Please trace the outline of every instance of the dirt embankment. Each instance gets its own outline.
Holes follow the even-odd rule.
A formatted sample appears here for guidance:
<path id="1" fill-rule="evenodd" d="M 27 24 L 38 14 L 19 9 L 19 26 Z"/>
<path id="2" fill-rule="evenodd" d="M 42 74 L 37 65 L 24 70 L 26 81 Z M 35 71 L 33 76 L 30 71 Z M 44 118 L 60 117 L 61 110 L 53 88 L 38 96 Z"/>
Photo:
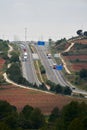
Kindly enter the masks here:
<path id="1" fill-rule="evenodd" d="M 68 74 L 71 74 L 71 72 L 67 66 L 67 65 L 64 59 L 62 57 L 60 52 L 59 55 L 59 56 L 62 62 L 65 69 Z M 61 53 L 66 52 L 71 51 L 69 50 L 73 47 L 74 43 L 71 43 L 69 47 L 68 45 L 68 48 Z"/>

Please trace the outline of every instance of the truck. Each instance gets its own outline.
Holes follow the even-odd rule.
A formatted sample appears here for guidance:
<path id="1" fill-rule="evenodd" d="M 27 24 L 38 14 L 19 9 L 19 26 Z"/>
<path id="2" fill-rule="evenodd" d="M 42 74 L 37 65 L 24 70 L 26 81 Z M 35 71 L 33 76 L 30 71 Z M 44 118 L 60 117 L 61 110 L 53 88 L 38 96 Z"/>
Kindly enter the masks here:
<path id="1" fill-rule="evenodd" d="M 24 56 L 24 61 L 27 61 L 27 56 Z"/>
<path id="2" fill-rule="evenodd" d="M 26 53 L 28 52 L 24 52 L 23 57 L 24 61 L 27 61 L 28 54 Z"/>
<path id="3" fill-rule="evenodd" d="M 24 56 L 27 56 L 28 55 L 27 52 L 24 52 Z"/>
<path id="4" fill-rule="evenodd" d="M 51 59 L 51 55 L 52 54 L 48 53 L 47 54 L 48 59 Z"/>

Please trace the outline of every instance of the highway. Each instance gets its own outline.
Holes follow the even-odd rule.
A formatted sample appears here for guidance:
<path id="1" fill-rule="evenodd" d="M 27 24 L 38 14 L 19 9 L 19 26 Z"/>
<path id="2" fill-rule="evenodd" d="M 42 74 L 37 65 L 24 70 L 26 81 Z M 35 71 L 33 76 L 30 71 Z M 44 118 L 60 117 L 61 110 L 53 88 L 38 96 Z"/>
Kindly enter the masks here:
<path id="1" fill-rule="evenodd" d="M 35 49 L 36 48 L 41 61 L 44 66 L 46 70 L 47 78 L 51 81 L 57 84 L 59 84 L 63 86 L 68 86 L 68 82 L 64 79 L 63 74 L 59 71 L 52 68 L 54 67 L 52 67 L 54 63 L 53 59 L 48 59 L 46 52 L 47 54 L 47 48 L 43 46 L 41 46 L 35 45 Z"/>
<path id="2" fill-rule="evenodd" d="M 36 72 L 34 67 L 32 54 L 30 49 L 27 43 L 25 46 L 28 56 L 27 55 L 27 60 L 25 61 L 21 60 L 22 62 L 22 67 L 23 75 L 29 82 L 34 84 L 35 83 L 39 86 L 40 83 L 37 77 Z M 23 48 L 22 47 L 22 49 L 23 49 Z M 22 52 L 23 54 L 23 51 Z"/>

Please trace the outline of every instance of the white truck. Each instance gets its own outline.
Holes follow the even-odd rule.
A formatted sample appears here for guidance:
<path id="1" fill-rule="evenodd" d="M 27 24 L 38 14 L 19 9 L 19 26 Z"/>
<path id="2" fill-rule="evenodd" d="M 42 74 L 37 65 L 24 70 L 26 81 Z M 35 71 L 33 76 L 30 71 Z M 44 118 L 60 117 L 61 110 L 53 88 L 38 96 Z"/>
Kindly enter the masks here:
<path id="1" fill-rule="evenodd" d="M 48 53 L 47 54 L 48 59 L 51 59 L 51 55 L 52 54 Z"/>
<path id="2" fill-rule="evenodd" d="M 23 57 L 24 61 L 28 61 L 27 60 L 28 55 L 27 52 L 24 52 L 24 53 Z"/>

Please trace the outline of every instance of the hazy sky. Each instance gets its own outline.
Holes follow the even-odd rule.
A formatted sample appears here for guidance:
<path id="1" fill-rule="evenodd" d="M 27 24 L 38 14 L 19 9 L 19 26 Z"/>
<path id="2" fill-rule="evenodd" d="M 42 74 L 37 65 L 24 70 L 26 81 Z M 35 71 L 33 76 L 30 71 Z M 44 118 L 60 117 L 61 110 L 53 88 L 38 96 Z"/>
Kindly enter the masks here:
<path id="1" fill-rule="evenodd" d="M 2 38 L 12 40 L 25 40 L 25 28 L 27 28 L 27 40 L 47 40 L 50 38 L 54 39 L 52 40 L 57 40 L 64 37 L 69 38 L 76 35 L 76 31 L 79 29 L 84 29 L 82 30 L 87 31 L 87 0 L 0 0 L 0 38 Z"/>

